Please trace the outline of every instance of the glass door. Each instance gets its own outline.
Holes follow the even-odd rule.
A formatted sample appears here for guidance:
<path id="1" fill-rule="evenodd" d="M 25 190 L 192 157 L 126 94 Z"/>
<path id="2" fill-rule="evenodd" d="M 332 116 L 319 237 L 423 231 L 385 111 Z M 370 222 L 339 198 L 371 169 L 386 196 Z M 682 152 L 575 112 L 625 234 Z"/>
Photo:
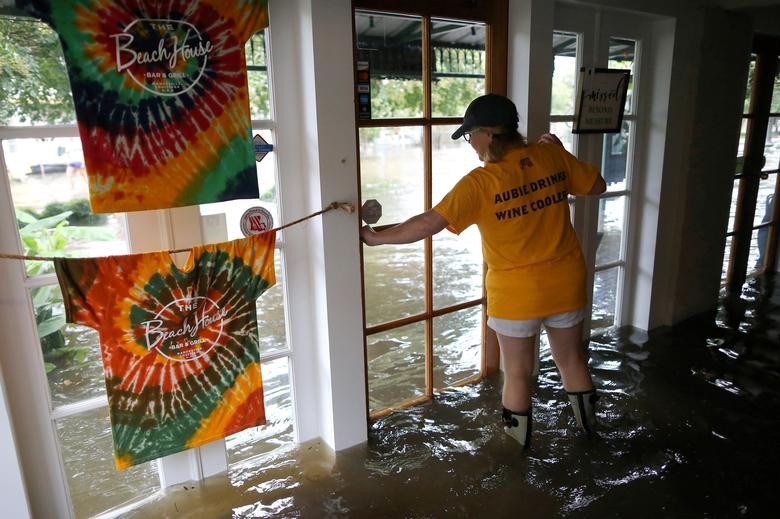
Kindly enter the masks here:
<path id="1" fill-rule="evenodd" d="M 739 297 L 745 282 L 765 272 L 774 272 L 776 268 L 777 226 L 778 210 L 775 203 L 780 187 L 777 180 L 780 166 L 780 68 L 777 63 L 780 56 L 780 41 L 761 37 L 755 40 L 749 67 L 737 160 L 721 279 L 729 295 Z"/>
<path id="2" fill-rule="evenodd" d="M 556 27 L 552 39 L 554 61 L 551 91 L 550 128 L 562 141 L 567 149 L 582 159 L 599 165 L 608 189 L 596 199 L 581 198 L 573 201 L 572 218 L 588 262 L 592 294 L 592 310 L 590 322 L 591 336 L 622 325 L 621 307 L 627 273 L 631 267 L 627 259 L 631 240 L 629 232 L 632 212 L 633 178 L 637 173 L 634 167 L 634 150 L 641 119 L 638 100 L 642 38 L 641 22 L 632 21 L 628 16 L 568 7 L 556 8 Z M 571 133 L 575 114 L 578 76 L 582 67 L 598 67 L 629 70 L 631 74 L 621 132 L 589 135 Z"/>
<path id="3" fill-rule="evenodd" d="M 621 132 L 603 135 L 601 145 L 601 172 L 607 184 L 607 191 L 599 197 L 596 225 L 596 253 L 595 257 L 591 333 L 620 325 L 620 307 L 626 270 L 627 241 L 632 190 L 633 162 L 633 146 L 636 135 L 637 124 L 636 101 L 636 86 L 638 82 L 638 40 L 609 36 L 607 51 L 607 67 L 611 69 L 625 69 L 631 71 Z"/>
<path id="4" fill-rule="evenodd" d="M 416 12 L 392 12 L 391 2 L 356 2 L 354 17 L 358 110 L 360 202 L 375 199 L 382 205 L 382 216 L 377 226 L 397 224 L 431 207 L 469 170 L 481 164 L 465 141 L 451 141 L 450 134 L 456 129 L 470 100 L 489 91 L 503 93 L 505 63 L 499 56 L 505 56 L 505 20 L 498 16 L 502 2 L 474 2 L 473 8 L 432 7 Z M 480 379 L 484 368 L 482 343 L 484 332 L 483 265 L 478 231 L 474 228 L 456 236 L 445 231 L 431 239 L 408 245 L 363 248 L 363 284 L 369 413 L 372 417 L 431 398 L 436 390 Z"/>

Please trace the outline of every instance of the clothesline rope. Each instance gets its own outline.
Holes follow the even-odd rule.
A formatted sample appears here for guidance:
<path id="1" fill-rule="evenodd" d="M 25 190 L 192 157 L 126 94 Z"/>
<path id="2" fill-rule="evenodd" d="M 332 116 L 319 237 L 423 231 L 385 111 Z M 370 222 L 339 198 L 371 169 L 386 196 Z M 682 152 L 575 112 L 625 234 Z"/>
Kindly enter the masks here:
<path id="1" fill-rule="evenodd" d="M 274 231 L 278 231 L 298 224 L 318 216 L 335 209 L 341 209 L 350 214 L 355 211 L 355 207 L 352 203 L 346 202 L 333 202 L 320 210 L 298 219 L 283 225 L 257 233 L 262 234 Z M 45 261 L 54 261 L 60 257 L 36 256 L 31 256 L 12 254 L 8 254 L 0 253 L 0 259 L 13 259 L 22 260 Z M 192 248 L 184 248 L 182 249 L 174 249 L 166 251 L 169 253 L 176 253 L 188 251 Z"/>

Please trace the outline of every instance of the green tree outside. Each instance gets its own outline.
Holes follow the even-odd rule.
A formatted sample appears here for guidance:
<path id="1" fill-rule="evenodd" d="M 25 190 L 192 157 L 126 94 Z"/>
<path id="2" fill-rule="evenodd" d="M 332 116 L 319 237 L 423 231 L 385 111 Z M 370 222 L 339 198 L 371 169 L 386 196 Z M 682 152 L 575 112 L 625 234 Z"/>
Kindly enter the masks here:
<path id="1" fill-rule="evenodd" d="M 17 17 L 0 17 L 0 124 L 7 125 L 14 123 L 31 124 L 58 124 L 75 122 L 73 104 L 70 87 L 58 37 L 53 30 L 41 22 L 29 18 Z"/>

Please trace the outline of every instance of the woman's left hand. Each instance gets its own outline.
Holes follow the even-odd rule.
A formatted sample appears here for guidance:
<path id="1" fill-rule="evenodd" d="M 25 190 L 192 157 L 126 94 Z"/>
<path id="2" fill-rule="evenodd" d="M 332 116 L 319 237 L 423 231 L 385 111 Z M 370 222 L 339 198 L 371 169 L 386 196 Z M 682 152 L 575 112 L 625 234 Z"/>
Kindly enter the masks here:
<path id="1" fill-rule="evenodd" d="M 360 237 L 361 241 L 367 245 L 372 246 L 381 244 L 377 240 L 376 233 L 369 225 L 365 225 L 360 228 Z"/>
<path id="2" fill-rule="evenodd" d="M 557 144 L 563 147 L 563 143 L 560 140 L 555 134 L 550 133 L 546 133 L 541 135 L 537 141 L 538 144 Z"/>

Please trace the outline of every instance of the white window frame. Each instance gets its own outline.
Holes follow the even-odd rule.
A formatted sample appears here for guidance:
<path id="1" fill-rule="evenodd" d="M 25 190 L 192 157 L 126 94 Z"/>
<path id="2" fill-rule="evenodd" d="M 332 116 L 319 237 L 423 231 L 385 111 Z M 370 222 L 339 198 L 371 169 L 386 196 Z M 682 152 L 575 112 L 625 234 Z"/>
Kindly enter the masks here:
<path id="1" fill-rule="evenodd" d="M 359 277 L 358 214 L 333 211 L 285 231 L 283 263 L 285 305 L 295 311 L 287 316 L 287 337 L 291 352 L 290 368 L 296 443 L 320 438 L 326 446 L 338 451 L 366 441 L 368 428 L 362 341 L 361 295 Z M 321 209 L 333 201 L 358 202 L 353 172 L 356 165 L 352 56 L 343 52 L 352 42 L 351 2 L 344 0 L 326 3 L 291 0 L 271 3 L 268 44 L 275 59 L 271 63 L 275 113 L 284 115 L 277 120 L 275 150 L 279 175 L 277 187 L 281 222 L 289 222 Z M 56 432 L 52 429 L 48 406 L 48 387 L 42 375 L 31 375 L 24 367 L 42 371 L 39 348 L 21 261 L 0 261 L 0 274 L 6 283 L 0 303 L 0 326 L 8 344 L 35 345 L 27 348 L 0 348 L 8 402 L 32 512 L 39 517 L 70 516 L 67 483 L 58 460 Z M 167 217 L 156 210 L 129 214 L 142 228 L 160 230 L 130 235 L 132 249 L 142 250 L 142 243 L 170 240 L 170 223 L 187 216 L 186 210 L 174 210 Z M 0 177 L 0 252 L 20 251 L 8 180 L 3 166 Z M 177 243 L 175 248 L 186 247 L 188 243 Z"/>
<path id="2" fill-rule="evenodd" d="M 45 456 L 42 461 L 52 483 L 62 491 L 52 496 L 52 509 L 61 515 L 66 509 L 70 518 L 74 514 L 64 462 L 61 457 L 55 421 L 108 406 L 105 394 L 62 406 L 52 407 L 48 381 L 43 367 L 43 358 L 35 324 L 34 310 L 28 294 L 30 289 L 57 284 L 56 274 L 50 274 L 29 278 L 25 274 L 22 261 L 18 261 L 16 267 L 18 278 L 16 285 L 22 287 L 28 303 L 25 308 L 15 307 L 17 327 L 25 323 L 31 326 L 21 343 L 30 345 L 26 349 L 33 353 L 3 363 L 28 374 L 29 381 L 45 393 L 36 406 L 30 406 L 30 412 L 37 413 L 37 422 L 49 421 L 51 428 L 45 435 L 47 447 L 44 451 L 58 454 Z M 129 253 L 185 248 L 204 242 L 198 205 L 179 208 L 118 214 L 127 234 Z M 155 460 L 160 478 L 160 491 L 171 486 L 190 481 L 200 481 L 210 476 L 225 472 L 228 468 L 225 440 L 221 439 L 194 449 L 190 449 Z M 15 225 L 14 208 L 2 144 L 3 140 L 38 138 L 79 138 L 77 124 L 68 125 L 0 126 L 0 185 L 0 206 L 7 201 L 7 221 L 14 224 L 11 236 L 4 232 L 0 244 L 0 250 L 21 254 L 23 249 Z M 253 131 L 266 130 L 276 133 L 270 36 L 268 29 L 266 43 L 268 66 L 269 102 L 271 106 L 271 120 L 252 120 Z M 260 363 L 288 358 L 288 370 L 292 372 L 292 350 L 288 338 L 286 347 L 261 356 Z M 152 495 L 138 501 L 106 511 L 98 516 L 102 518 L 117 517 L 156 497 Z M 286 265 L 283 239 L 277 239 L 276 247 L 280 255 L 278 259 L 283 273 Z M 290 329 L 287 292 L 285 287 L 283 295 L 287 339 Z M 274 169 L 278 193 L 280 179 L 278 160 Z M 295 401 L 291 375 L 291 398 Z"/>
<path id="3" fill-rule="evenodd" d="M 614 327 L 647 323 L 647 315 L 638 318 L 635 314 L 635 299 L 642 293 L 637 288 L 636 276 L 640 273 L 637 264 L 639 250 L 648 246 L 640 244 L 642 237 L 636 235 L 641 214 L 646 208 L 635 201 L 640 195 L 636 188 L 638 175 L 646 173 L 642 167 L 641 143 L 647 142 L 646 125 L 643 114 L 648 110 L 648 103 L 644 96 L 642 81 L 647 67 L 645 55 L 649 46 L 650 34 L 647 17 L 606 10 L 598 10 L 559 2 L 555 4 L 553 30 L 578 34 L 578 66 L 607 67 L 609 38 L 623 38 L 636 42 L 632 108 L 631 113 L 624 114 L 624 120 L 632 124 L 631 138 L 628 144 L 626 164 L 626 188 L 618 191 L 608 191 L 597 197 L 580 197 L 574 202 L 573 223 L 581 241 L 588 271 L 588 300 L 592 302 L 594 282 L 597 273 L 617 268 L 617 284 L 615 296 Z M 595 264 L 597 244 L 596 234 L 599 202 L 625 196 L 624 214 L 619 259 L 600 265 Z M 581 134 L 574 136 L 574 152 L 583 160 L 596 164 L 602 164 L 603 134 Z M 568 116 L 548 116 L 551 122 L 572 121 L 574 117 Z M 591 324 L 589 317 L 585 323 L 588 336 Z"/>

